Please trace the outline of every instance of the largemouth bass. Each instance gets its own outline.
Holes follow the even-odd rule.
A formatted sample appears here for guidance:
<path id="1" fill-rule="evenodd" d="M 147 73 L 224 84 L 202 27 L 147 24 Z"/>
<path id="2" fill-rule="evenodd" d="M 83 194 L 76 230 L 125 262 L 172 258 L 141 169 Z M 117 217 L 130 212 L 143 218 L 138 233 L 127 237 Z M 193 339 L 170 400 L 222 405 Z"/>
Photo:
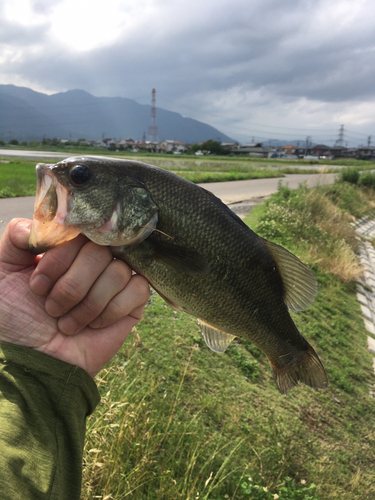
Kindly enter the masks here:
<path id="1" fill-rule="evenodd" d="M 181 310 L 198 318 L 205 342 L 214 351 L 222 353 L 236 336 L 248 339 L 261 349 L 268 359 L 279 391 L 284 394 L 300 382 L 314 388 L 324 388 L 328 385 L 325 371 L 315 351 L 299 332 L 287 310 L 299 311 L 309 306 L 317 292 L 317 283 L 312 273 L 300 260 L 285 249 L 258 236 L 218 198 L 206 190 L 163 169 L 140 162 L 100 157 L 72 157 L 53 165 L 37 164 L 37 189 L 34 218 L 30 240 L 30 250 L 38 254 L 82 233 L 97 244 L 110 246 L 114 256 L 127 262 L 134 271 L 146 277 L 154 289 L 176 310 Z"/>

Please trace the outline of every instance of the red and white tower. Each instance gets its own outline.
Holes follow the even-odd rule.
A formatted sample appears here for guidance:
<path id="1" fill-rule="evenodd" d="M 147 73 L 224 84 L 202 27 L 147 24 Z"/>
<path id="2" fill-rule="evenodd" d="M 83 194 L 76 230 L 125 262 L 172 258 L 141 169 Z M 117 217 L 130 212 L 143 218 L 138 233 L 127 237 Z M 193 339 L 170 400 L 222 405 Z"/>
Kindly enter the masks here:
<path id="1" fill-rule="evenodd" d="M 150 142 L 158 142 L 158 127 L 156 123 L 156 91 L 154 88 L 152 91 L 152 100 L 151 115 L 151 119 L 148 132 Z"/>

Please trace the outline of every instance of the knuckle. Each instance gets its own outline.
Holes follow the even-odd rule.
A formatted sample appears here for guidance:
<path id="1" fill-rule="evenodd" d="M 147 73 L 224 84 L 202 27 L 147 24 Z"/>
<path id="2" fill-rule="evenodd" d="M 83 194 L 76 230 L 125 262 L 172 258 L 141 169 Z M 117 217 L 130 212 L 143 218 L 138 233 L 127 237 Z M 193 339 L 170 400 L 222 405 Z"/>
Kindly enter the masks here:
<path id="1" fill-rule="evenodd" d="M 84 296 L 84 292 L 81 287 L 79 283 L 72 281 L 68 279 L 65 279 L 58 283 L 59 294 L 61 295 L 70 302 L 79 302 L 82 298 Z"/>
<path id="2" fill-rule="evenodd" d="M 90 300 L 84 300 L 80 305 L 80 316 L 89 317 L 95 317 L 100 313 L 101 309 L 101 308 L 97 302 Z"/>
<path id="3" fill-rule="evenodd" d="M 123 261 L 114 260 L 110 265 L 111 274 L 111 278 L 119 289 L 124 288 L 128 283 L 131 278 L 131 270 L 128 265 L 122 262 Z"/>
<path id="4" fill-rule="evenodd" d="M 107 264 L 112 259 L 112 255 L 110 249 L 104 246 L 100 246 L 92 242 L 87 242 L 83 248 L 84 254 L 85 254 L 85 258 L 89 261 L 91 265 L 95 266 L 99 265 L 103 266 L 103 262 Z"/>
<path id="5" fill-rule="evenodd" d="M 107 312 L 107 316 L 111 318 L 112 319 L 119 319 L 124 316 L 128 314 L 127 308 L 125 306 L 115 299 L 113 299 L 110 303 L 106 312 Z"/>
<path id="6" fill-rule="evenodd" d="M 137 294 L 137 295 L 142 302 L 146 302 L 149 300 L 150 294 L 150 289 L 148 281 L 142 276 L 140 275 L 134 275 L 132 278 L 133 289 L 135 294 Z"/>

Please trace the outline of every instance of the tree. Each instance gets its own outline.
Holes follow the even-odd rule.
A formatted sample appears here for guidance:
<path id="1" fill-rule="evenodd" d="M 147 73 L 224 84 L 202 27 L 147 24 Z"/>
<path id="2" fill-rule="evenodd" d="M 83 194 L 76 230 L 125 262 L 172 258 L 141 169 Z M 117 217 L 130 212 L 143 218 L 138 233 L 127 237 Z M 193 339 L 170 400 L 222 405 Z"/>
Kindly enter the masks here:
<path id="1" fill-rule="evenodd" d="M 220 155 L 225 155 L 229 154 L 229 151 L 222 147 L 220 143 L 218 141 L 208 140 L 202 144 L 201 148 L 204 152 L 204 150 L 210 151 L 211 154 Z"/>
<path id="2" fill-rule="evenodd" d="M 200 150 L 204 151 L 208 151 L 212 154 L 219 155 L 225 155 L 229 154 L 229 151 L 221 146 L 221 144 L 217 141 L 209 140 L 207 141 L 206 141 L 201 144 L 193 144 L 190 148 L 189 152 L 195 153 L 196 151 Z"/>

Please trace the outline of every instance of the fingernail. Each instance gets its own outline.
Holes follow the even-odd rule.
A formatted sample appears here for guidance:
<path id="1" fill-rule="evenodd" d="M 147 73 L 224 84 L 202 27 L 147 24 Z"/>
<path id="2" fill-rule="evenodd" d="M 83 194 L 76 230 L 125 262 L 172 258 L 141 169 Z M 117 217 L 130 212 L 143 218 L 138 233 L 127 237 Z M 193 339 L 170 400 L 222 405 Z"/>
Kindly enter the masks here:
<path id="1" fill-rule="evenodd" d="M 72 335 L 78 332 L 79 328 L 78 323 L 70 316 L 65 316 L 59 320 L 58 325 L 59 330 L 64 334 L 68 335 Z"/>
<path id="2" fill-rule="evenodd" d="M 42 274 L 37 274 L 30 282 L 30 287 L 33 292 L 38 295 L 45 295 L 50 291 L 52 287 L 52 283 L 50 279 L 46 276 Z"/>
<path id="3" fill-rule="evenodd" d="M 51 299 L 47 299 L 45 305 L 45 309 L 48 314 L 53 317 L 58 317 L 63 316 L 65 312 L 61 306 L 53 300 Z"/>
<path id="4" fill-rule="evenodd" d="M 100 328 L 102 327 L 103 323 L 103 321 L 101 317 L 97 317 L 96 319 L 92 321 L 89 325 L 90 327 L 95 329 Z"/>

